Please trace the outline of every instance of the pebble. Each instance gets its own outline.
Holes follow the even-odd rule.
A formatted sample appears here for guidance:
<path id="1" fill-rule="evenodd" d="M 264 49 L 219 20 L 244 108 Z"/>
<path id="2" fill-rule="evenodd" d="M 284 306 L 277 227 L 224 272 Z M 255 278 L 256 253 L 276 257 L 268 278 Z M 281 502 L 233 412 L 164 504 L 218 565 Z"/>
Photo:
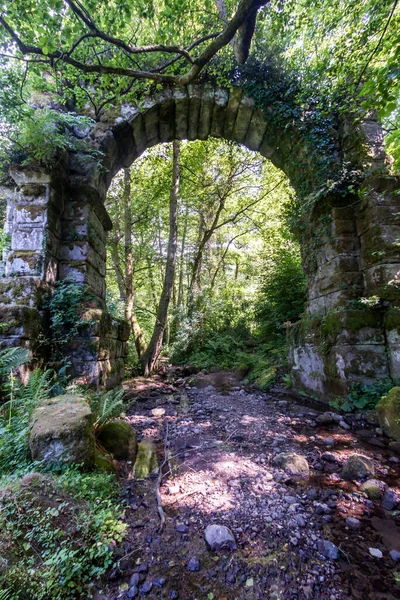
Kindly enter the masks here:
<path id="1" fill-rule="evenodd" d="M 389 511 L 393 510 L 397 503 L 398 503 L 398 499 L 396 494 L 393 490 L 389 489 L 387 489 L 384 494 L 382 501 L 382 507 Z"/>
<path id="2" fill-rule="evenodd" d="M 153 585 L 152 581 L 148 580 L 140 587 L 140 592 L 143 596 L 144 595 L 148 594 L 151 590 L 153 586 Z"/>
<path id="3" fill-rule="evenodd" d="M 346 524 L 350 529 L 355 530 L 359 530 L 361 526 L 361 522 L 356 518 L 352 517 L 348 517 L 347 519 L 346 517 Z"/>
<path id="4" fill-rule="evenodd" d="M 188 527 L 182 523 L 178 523 L 177 525 L 176 523 L 176 528 L 175 528 L 177 532 L 182 533 L 186 533 L 188 531 Z"/>
<path id="5" fill-rule="evenodd" d="M 192 572 L 199 571 L 200 571 L 201 566 L 199 558 L 195 556 L 190 559 L 187 564 L 187 570 Z"/>
<path id="6" fill-rule="evenodd" d="M 391 550 L 389 554 L 390 554 L 391 559 L 395 562 L 396 562 L 400 561 L 400 552 L 399 552 L 395 550 Z"/>
<path id="7" fill-rule="evenodd" d="M 137 586 L 139 582 L 139 575 L 138 573 L 134 573 L 131 578 L 130 581 L 129 585 L 132 586 Z"/>
<path id="8" fill-rule="evenodd" d="M 171 600 L 177 600 L 179 597 L 179 595 L 177 591 L 175 590 L 170 590 L 168 595 L 168 599 Z"/>
<path id="9" fill-rule="evenodd" d="M 339 423 L 339 426 L 344 429 L 347 430 L 351 429 L 350 428 L 350 426 L 343 420 L 342 419 Z"/>
<path id="10" fill-rule="evenodd" d="M 136 585 L 134 585 L 130 587 L 128 591 L 128 599 L 132 599 L 136 597 L 138 595 L 139 591 Z"/>
<path id="11" fill-rule="evenodd" d="M 369 551 L 370 555 L 374 557 L 379 559 L 383 557 L 383 555 L 381 551 L 379 549 L 375 548 L 369 548 Z"/>
<path id="12" fill-rule="evenodd" d="M 339 550 L 336 545 L 332 542 L 328 540 L 323 540 L 319 539 L 317 544 L 318 550 L 325 558 L 336 560 L 339 558 Z"/>

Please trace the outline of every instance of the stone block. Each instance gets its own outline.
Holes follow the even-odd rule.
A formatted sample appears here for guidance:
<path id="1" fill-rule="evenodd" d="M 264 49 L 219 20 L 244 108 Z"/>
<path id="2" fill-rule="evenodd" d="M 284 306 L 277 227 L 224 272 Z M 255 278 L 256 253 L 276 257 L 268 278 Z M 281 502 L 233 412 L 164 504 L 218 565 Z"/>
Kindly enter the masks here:
<path id="1" fill-rule="evenodd" d="M 10 252 L 7 257 L 6 270 L 5 272 L 7 277 L 23 275 L 24 276 L 42 276 L 44 271 L 44 257 L 42 252 L 38 252 L 27 250 L 15 251 Z"/>
<path id="2" fill-rule="evenodd" d="M 249 127 L 253 113 L 255 104 L 254 99 L 246 96 L 243 96 L 241 100 L 239 107 L 235 124 L 233 132 L 233 139 L 238 143 L 244 144 Z"/>
<path id="3" fill-rule="evenodd" d="M 146 134 L 147 142 L 147 147 L 149 148 L 159 143 L 159 108 L 157 103 L 153 102 L 145 101 L 143 109 L 144 109 L 143 115 L 144 121 L 144 125 Z"/>
<path id="4" fill-rule="evenodd" d="M 258 151 L 264 138 L 267 129 L 267 125 L 263 111 L 260 109 L 255 109 L 253 113 L 247 133 L 246 138 L 244 142 L 247 148 L 251 150 Z"/>
<path id="5" fill-rule="evenodd" d="M 83 397 L 71 394 L 57 397 L 42 403 L 35 410 L 32 416 L 32 427 L 29 440 L 29 444 L 33 461 L 43 461 L 46 465 L 71 464 L 82 464 L 88 468 L 94 466 L 95 452 L 95 438 L 92 423 L 92 414 L 90 408 Z"/>
<path id="6" fill-rule="evenodd" d="M 223 137 L 224 131 L 224 127 L 227 109 L 229 98 L 229 94 L 228 90 L 220 88 L 216 88 L 215 93 L 215 102 L 212 117 L 210 135 L 213 137 L 219 138 Z"/>
<path id="7" fill-rule="evenodd" d="M 0 306 L 0 321 L 1 325 L 0 330 L 0 335 L 5 336 L 17 337 L 22 339 L 37 340 L 43 328 L 43 314 L 36 308 L 32 308 L 25 306 L 14 306 L 16 305 L 4 306 Z"/>
<path id="8" fill-rule="evenodd" d="M 367 230 L 360 236 L 361 252 L 361 263 L 364 268 L 369 267 L 373 265 L 385 263 L 400 263 L 400 225 L 390 225 L 386 226 L 380 225 L 376 225 Z"/>
<path id="9" fill-rule="evenodd" d="M 117 144 L 119 156 L 121 160 L 121 166 L 125 168 L 129 167 L 136 158 L 137 158 L 138 154 L 134 141 L 133 130 L 129 122 L 124 121 L 113 129 L 113 134 Z"/>
<path id="10" fill-rule="evenodd" d="M 202 95 L 202 91 L 201 86 L 193 84 L 188 85 L 189 107 L 188 140 L 194 140 L 198 139 L 198 127 L 200 116 Z"/>
<path id="11" fill-rule="evenodd" d="M 15 251 L 40 251 L 44 252 L 45 237 L 46 233 L 44 229 L 35 227 L 31 228 L 21 226 L 17 228 L 13 228 L 11 238 L 11 249 Z"/>
<path id="12" fill-rule="evenodd" d="M 224 133 L 224 137 L 228 140 L 233 140 L 234 138 L 233 134 L 237 116 L 239 108 L 243 93 L 242 89 L 238 87 L 234 87 L 234 88 L 230 90 L 230 93 L 225 122 Z"/>
<path id="13" fill-rule="evenodd" d="M 17 278 L 6 278 L 0 279 L 0 305 L 13 305 L 26 306 L 32 308 L 40 308 L 43 302 L 45 297 L 52 288 L 40 278 L 26 277 L 19 277 Z"/>
<path id="14" fill-rule="evenodd" d="M 211 123 L 215 100 L 215 92 L 214 88 L 211 84 L 207 84 L 203 86 L 201 106 L 200 109 L 197 138 L 201 140 L 205 140 L 209 137 L 211 129 Z"/>
<path id="15" fill-rule="evenodd" d="M 400 306 L 400 262 L 396 264 L 387 264 L 370 267 L 364 271 L 365 288 L 363 296 L 368 297 L 376 295 L 385 300 L 389 300 L 397 306 Z"/>
<path id="16" fill-rule="evenodd" d="M 142 114 L 138 111 L 134 118 L 131 120 L 131 124 L 133 132 L 134 143 L 136 148 L 137 154 L 139 157 L 147 148 L 147 139 L 144 120 Z"/>
<path id="17" fill-rule="evenodd" d="M 175 139 L 183 140 L 188 138 L 188 131 L 189 109 L 189 99 L 188 92 L 186 87 L 182 87 L 178 88 L 176 87 L 173 91 L 173 95 L 175 103 Z"/>
<path id="18" fill-rule="evenodd" d="M 41 205 L 38 206 L 34 205 L 23 205 L 21 206 L 16 206 L 14 212 L 14 225 L 21 226 L 28 226 L 32 228 L 42 228 L 45 224 L 47 220 L 47 210 L 45 206 Z"/>
<path id="19" fill-rule="evenodd" d="M 175 136 L 175 103 L 172 92 L 171 90 L 166 90 L 162 93 L 164 94 L 163 101 L 159 103 L 159 140 L 163 143 L 173 141 Z"/>
<path id="20" fill-rule="evenodd" d="M 291 361 L 292 365 L 291 372 L 294 388 L 298 387 L 309 393 L 321 396 L 324 394 L 326 378 L 322 353 L 317 347 L 311 344 L 304 344 L 301 346 L 293 347 L 292 352 Z"/>

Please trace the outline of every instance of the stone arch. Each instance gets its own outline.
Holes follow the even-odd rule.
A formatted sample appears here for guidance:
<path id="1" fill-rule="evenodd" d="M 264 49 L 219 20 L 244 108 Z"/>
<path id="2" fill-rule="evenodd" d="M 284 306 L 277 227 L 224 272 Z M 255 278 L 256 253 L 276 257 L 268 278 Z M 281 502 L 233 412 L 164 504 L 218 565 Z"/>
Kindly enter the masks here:
<path id="1" fill-rule="evenodd" d="M 352 382 L 400 377 L 400 338 L 397 332 L 398 279 L 400 260 L 396 239 L 400 238 L 400 228 L 394 215 L 400 211 L 399 180 L 388 175 L 381 128 L 374 115 L 366 116 L 356 129 L 348 129 L 345 121 L 339 122 L 330 146 L 330 162 L 338 171 L 349 162 L 361 174 L 354 186 L 346 191 L 330 188 L 310 159 L 309 139 L 302 138 L 291 118 L 285 123 L 274 120 L 274 112 L 257 106 L 255 100 L 239 87 L 223 89 L 206 82 L 181 88 L 167 87 L 144 99 L 140 106 L 123 105 L 117 113 L 109 110 L 90 132 L 84 132 L 89 147 L 101 152 L 99 161 L 89 155 L 70 153 L 54 172 L 46 172 L 38 167 L 12 167 L 10 184 L 4 192 L 8 199 L 7 226 L 11 236 L 11 246 L 4 256 L 4 276 L 0 281 L 0 311 L 10 324 L 0 335 L 7 344 L 23 343 L 32 347 L 43 324 L 40 318 L 41 298 L 58 280 L 70 277 L 88 287 L 94 298 L 86 314 L 91 323 L 83 337 L 75 341 L 72 350 L 75 374 L 88 382 L 112 386 L 122 378 L 128 331 L 125 324 L 112 319 L 105 306 L 105 239 L 111 223 L 104 207 L 105 194 L 113 177 L 120 168 L 131 165 L 148 147 L 175 139 L 206 139 L 211 136 L 237 142 L 269 159 L 288 176 L 296 189 L 306 179 L 309 197 L 303 197 L 304 207 L 300 230 L 303 261 L 308 280 L 308 316 L 292 328 L 291 356 L 293 377 L 297 386 L 320 396 L 345 394 Z M 381 297 L 380 310 L 352 306 L 360 297 Z"/>

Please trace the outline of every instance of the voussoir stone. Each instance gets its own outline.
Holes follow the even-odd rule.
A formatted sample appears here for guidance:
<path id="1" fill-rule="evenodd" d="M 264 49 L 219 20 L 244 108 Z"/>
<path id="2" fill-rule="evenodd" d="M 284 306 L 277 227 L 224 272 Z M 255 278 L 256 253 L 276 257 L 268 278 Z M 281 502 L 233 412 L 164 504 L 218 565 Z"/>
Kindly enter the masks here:
<path id="1" fill-rule="evenodd" d="M 221 525 L 212 524 L 207 527 L 204 533 L 205 540 L 209 547 L 213 550 L 218 550 L 222 548 L 225 548 L 233 550 L 236 549 L 236 542 L 234 537 L 232 533 L 228 527 Z"/>
<path id="2" fill-rule="evenodd" d="M 358 481 L 375 474 L 375 469 L 372 461 L 368 458 L 362 455 L 354 454 L 349 457 L 345 463 L 341 472 L 342 478 L 349 481 L 354 480 Z"/>
<path id="3" fill-rule="evenodd" d="M 95 459 L 95 438 L 92 423 L 92 414 L 89 406 L 82 396 L 69 394 L 56 397 L 44 402 L 35 409 L 32 416 L 32 427 L 29 442 L 32 459 L 36 461 L 43 461 L 46 465 L 65 464 L 82 464 L 86 467 L 93 466 Z"/>
<path id="4" fill-rule="evenodd" d="M 286 471 L 289 475 L 304 477 L 308 477 L 310 472 L 309 465 L 306 458 L 302 455 L 291 452 L 282 452 L 275 457 L 273 461 L 274 466 L 280 467 Z"/>

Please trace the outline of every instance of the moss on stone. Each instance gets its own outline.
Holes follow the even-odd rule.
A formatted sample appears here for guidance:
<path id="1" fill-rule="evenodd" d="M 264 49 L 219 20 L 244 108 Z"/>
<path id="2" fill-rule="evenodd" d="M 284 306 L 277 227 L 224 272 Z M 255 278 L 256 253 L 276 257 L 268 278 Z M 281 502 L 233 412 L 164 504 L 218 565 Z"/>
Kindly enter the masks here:
<path id="1" fill-rule="evenodd" d="M 118 460 L 133 460 L 137 451 L 137 444 L 136 435 L 129 423 L 117 420 L 106 423 L 98 435 L 98 439 L 102 446 L 114 456 Z"/>
<path id="2" fill-rule="evenodd" d="M 393 308 L 387 312 L 385 316 L 385 323 L 386 329 L 387 331 L 391 331 L 396 330 L 399 335 L 400 335 L 400 309 L 398 308 Z"/>
<path id="3" fill-rule="evenodd" d="M 115 474 L 116 472 L 116 468 L 111 458 L 98 450 L 96 450 L 95 459 L 95 467 L 100 470 L 104 471 L 108 473 Z"/>
<path id="4" fill-rule="evenodd" d="M 400 442 L 400 387 L 393 387 L 388 393 L 387 395 L 383 396 L 376 406 L 380 426 L 386 435 Z"/>
<path id="5" fill-rule="evenodd" d="M 144 479 L 148 477 L 151 473 L 157 470 L 158 464 L 155 447 L 153 443 L 149 440 L 142 440 L 138 446 L 138 451 L 136 459 L 134 466 L 134 473 L 135 479 Z"/>

